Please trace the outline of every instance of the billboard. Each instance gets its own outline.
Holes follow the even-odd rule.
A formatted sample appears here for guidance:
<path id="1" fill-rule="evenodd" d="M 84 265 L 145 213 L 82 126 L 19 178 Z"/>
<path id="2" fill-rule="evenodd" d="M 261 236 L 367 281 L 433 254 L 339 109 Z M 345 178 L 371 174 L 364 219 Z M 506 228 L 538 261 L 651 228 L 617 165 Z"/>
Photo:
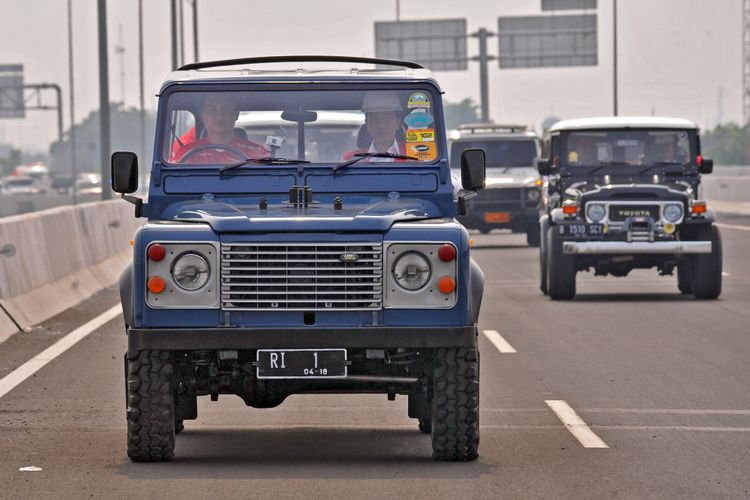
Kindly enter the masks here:
<path id="1" fill-rule="evenodd" d="M 377 58 L 394 59 L 412 61 L 436 71 L 467 70 L 467 34 L 466 19 L 443 19 L 437 20 L 383 22 L 375 22 L 375 53 Z"/>
<path id="2" fill-rule="evenodd" d="M 587 14 L 585 15 L 560 15 L 513 17 L 502 17 L 498 19 L 499 59 L 499 68 L 531 68 L 565 66 L 595 66 L 598 62 L 597 39 L 597 14 Z"/>
<path id="3" fill-rule="evenodd" d="M 24 93 L 23 84 L 23 65 L 19 64 L 11 65 L 0 65 L 0 118 L 25 118 L 25 113 Z"/>
<path id="4" fill-rule="evenodd" d="M 597 9 L 597 0 L 542 0 L 542 11 L 567 10 L 578 10 Z"/>

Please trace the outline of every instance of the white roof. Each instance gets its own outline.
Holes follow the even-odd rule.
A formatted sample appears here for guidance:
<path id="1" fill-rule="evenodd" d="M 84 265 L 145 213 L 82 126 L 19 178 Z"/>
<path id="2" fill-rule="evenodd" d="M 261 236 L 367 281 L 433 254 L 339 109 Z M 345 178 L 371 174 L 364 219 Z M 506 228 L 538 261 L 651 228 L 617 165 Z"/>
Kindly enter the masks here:
<path id="1" fill-rule="evenodd" d="M 651 116 L 639 117 L 617 116 L 619 117 L 602 117 L 565 120 L 560 121 L 554 124 L 548 131 L 553 132 L 563 130 L 606 129 L 635 128 L 658 128 L 681 129 L 698 129 L 697 125 L 689 120 L 678 118 L 656 117 Z"/>

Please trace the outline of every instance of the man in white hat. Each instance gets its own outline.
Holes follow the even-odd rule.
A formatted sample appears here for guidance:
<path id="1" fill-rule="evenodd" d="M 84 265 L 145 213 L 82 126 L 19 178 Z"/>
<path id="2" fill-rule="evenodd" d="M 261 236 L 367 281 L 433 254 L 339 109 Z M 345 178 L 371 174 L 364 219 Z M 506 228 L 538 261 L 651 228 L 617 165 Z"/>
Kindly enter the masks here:
<path id="1" fill-rule="evenodd" d="M 353 158 L 356 153 L 378 153 L 405 154 L 406 147 L 404 142 L 397 140 L 396 136 L 401 124 L 403 110 L 397 93 L 386 91 L 369 91 L 363 97 L 362 110 L 365 114 L 365 128 L 373 140 L 367 149 L 360 149 L 348 152 L 344 156 L 345 161 Z M 373 160 L 380 162 L 394 160 L 387 158 L 378 158 Z"/>

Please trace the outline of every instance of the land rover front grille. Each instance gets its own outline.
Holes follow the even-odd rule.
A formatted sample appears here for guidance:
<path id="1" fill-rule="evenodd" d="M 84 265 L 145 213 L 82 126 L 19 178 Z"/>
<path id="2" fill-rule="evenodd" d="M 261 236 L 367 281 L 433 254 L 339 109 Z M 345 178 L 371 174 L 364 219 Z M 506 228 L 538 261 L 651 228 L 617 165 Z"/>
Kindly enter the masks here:
<path id="1" fill-rule="evenodd" d="M 287 244 L 259 243 L 221 243 L 221 300 L 223 309 L 244 310 L 367 310 L 382 308 L 382 244 L 360 243 L 330 244 L 304 243 Z"/>

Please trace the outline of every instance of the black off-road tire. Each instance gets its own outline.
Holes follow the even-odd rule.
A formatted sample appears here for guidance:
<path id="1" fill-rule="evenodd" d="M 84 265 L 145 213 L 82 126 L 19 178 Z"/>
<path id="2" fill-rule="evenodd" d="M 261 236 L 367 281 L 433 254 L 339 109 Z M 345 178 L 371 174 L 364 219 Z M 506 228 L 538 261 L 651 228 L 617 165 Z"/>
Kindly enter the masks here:
<path id="1" fill-rule="evenodd" d="M 526 234 L 527 244 L 531 247 L 539 247 L 541 242 L 540 233 L 540 228 L 538 224 L 534 224 L 526 227 Z"/>
<path id="2" fill-rule="evenodd" d="M 678 288 L 681 293 L 686 295 L 693 294 L 694 276 L 693 268 L 694 262 L 692 256 L 686 256 L 677 264 L 677 276 Z"/>
<path id="3" fill-rule="evenodd" d="M 693 293 L 697 299 L 708 300 L 712 300 L 718 298 L 722 290 L 722 271 L 723 267 L 722 256 L 722 243 L 720 233 L 718 228 L 712 225 L 707 225 L 698 231 L 698 241 L 710 240 L 712 244 L 712 250 L 710 254 L 697 254 L 693 256 L 694 261 L 693 274 Z"/>
<path id="4" fill-rule="evenodd" d="M 150 462 L 169 461 L 174 458 L 175 436 L 175 422 L 173 384 L 173 367 L 169 351 L 127 351 L 127 401 L 128 455 L 134 462 Z"/>
<path id="5" fill-rule="evenodd" d="M 447 461 L 472 461 L 478 457 L 479 437 L 479 362 L 477 349 L 471 348 L 442 348 L 435 351 L 433 375 L 432 432 L 433 459 Z"/>
<path id="6" fill-rule="evenodd" d="M 427 434 L 431 434 L 432 430 L 432 423 L 431 419 L 423 418 L 419 417 L 421 418 L 418 418 L 418 424 L 419 430 L 423 433 Z"/>
<path id="7" fill-rule="evenodd" d="M 551 299 L 556 300 L 571 300 L 576 294 L 576 275 L 577 271 L 575 259 L 573 255 L 563 253 L 563 242 L 555 226 L 551 226 L 548 230 L 547 237 L 547 283 L 548 293 Z"/>

